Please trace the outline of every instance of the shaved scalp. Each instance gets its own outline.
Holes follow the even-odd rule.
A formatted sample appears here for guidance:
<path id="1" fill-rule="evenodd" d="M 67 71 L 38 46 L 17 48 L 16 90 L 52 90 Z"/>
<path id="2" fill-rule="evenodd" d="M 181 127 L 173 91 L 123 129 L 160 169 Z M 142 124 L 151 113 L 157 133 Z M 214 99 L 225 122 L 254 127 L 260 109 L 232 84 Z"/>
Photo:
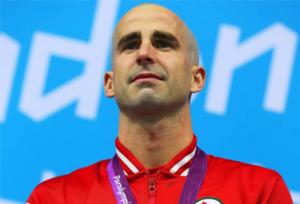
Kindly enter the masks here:
<path id="1" fill-rule="evenodd" d="M 185 24 L 186 34 L 186 39 L 187 41 L 188 49 L 190 60 L 193 65 L 199 65 L 199 49 L 197 41 L 194 35 L 190 29 Z"/>
<path id="2" fill-rule="evenodd" d="M 138 6 L 135 7 L 130 10 L 123 16 L 122 17 L 115 28 L 113 36 L 113 40 L 112 45 L 113 43 L 112 54 L 112 55 L 114 59 L 116 48 L 116 39 L 118 32 L 118 30 L 124 19 L 130 15 L 135 11 L 137 11 L 141 9 L 154 9 L 158 10 L 165 11 L 174 17 L 181 23 L 182 31 L 184 34 L 184 40 L 187 46 L 187 50 L 189 59 L 191 65 L 195 65 L 198 66 L 199 64 L 199 50 L 197 41 L 193 33 L 190 29 L 179 16 L 178 16 L 173 12 L 165 7 L 162 6 L 158 4 L 147 3 L 143 3 Z"/>

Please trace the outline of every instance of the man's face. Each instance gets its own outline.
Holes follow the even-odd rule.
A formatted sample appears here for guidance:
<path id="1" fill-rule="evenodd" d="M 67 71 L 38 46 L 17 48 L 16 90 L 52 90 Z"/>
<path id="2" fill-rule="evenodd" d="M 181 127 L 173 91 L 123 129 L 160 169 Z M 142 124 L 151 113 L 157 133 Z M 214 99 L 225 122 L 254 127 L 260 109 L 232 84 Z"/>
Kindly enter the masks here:
<path id="1" fill-rule="evenodd" d="M 187 102 L 191 91 L 192 69 L 193 64 L 189 61 L 188 44 L 182 22 L 175 15 L 164 9 L 154 6 L 143 6 L 133 10 L 124 17 L 119 24 L 116 30 L 113 48 L 113 72 L 106 75 L 105 84 L 111 78 L 112 82 L 111 91 L 107 96 L 115 96 L 119 107 L 124 110 L 132 108 L 141 108 L 146 111 L 147 107 L 160 111 L 157 107 L 163 107 L 182 104 Z"/>

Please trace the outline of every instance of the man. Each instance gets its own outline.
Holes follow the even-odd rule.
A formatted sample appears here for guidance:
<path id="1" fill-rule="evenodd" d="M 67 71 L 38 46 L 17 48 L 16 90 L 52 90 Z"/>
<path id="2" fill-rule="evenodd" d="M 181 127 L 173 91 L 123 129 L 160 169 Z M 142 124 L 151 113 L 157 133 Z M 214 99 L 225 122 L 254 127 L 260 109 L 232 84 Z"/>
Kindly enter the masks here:
<path id="1" fill-rule="evenodd" d="M 119 133 L 116 142 L 116 156 L 109 160 L 102 161 L 91 166 L 80 169 L 70 174 L 49 180 L 39 185 L 33 192 L 28 200 L 29 204 L 46 203 L 79 203 L 93 204 L 100 203 L 156 203 L 160 204 L 179 203 L 217 204 L 222 203 L 265 204 L 292 204 L 291 198 L 285 184 L 279 174 L 271 170 L 238 162 L 223 159 L 208 155 L 196 147 L 196 138 L 193 134 L 191 123 L 190 108 L 190 97 L 192 93 L 201 91 L 205 82 L 205 71 L 198 63 L 198 51 L 197 44 L 191 32 L 181 19 L 172 12 L 161 6 L 152 4 L 144 4 L 132 9 L 121 19 L 116 28 L 113 43 L 113 70 L 105 74 L 105 94 L 109 97 L 115 97 L 120 110 Z"/>

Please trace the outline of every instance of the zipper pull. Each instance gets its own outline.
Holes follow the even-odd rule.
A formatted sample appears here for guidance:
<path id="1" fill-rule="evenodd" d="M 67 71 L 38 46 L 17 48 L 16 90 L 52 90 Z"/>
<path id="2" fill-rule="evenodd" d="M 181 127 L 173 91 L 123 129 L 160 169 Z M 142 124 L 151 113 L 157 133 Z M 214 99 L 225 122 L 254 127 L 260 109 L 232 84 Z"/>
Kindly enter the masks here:
<path id="1" fill-rule="evenodd" d="M 153 175 L 150 175 L 149 180 L 148 192 L 149 194 L 149 204 L 155 204 L 156 198 L 156 182 L 157 174 Z"/>
<path id="2" fill-rule="evenodd" d="M 151 193 L 155 193 L 156 189 L 156 177 L 155 176 L 151 176 L 149 180 L 149 191 L 150 195 Z"/>

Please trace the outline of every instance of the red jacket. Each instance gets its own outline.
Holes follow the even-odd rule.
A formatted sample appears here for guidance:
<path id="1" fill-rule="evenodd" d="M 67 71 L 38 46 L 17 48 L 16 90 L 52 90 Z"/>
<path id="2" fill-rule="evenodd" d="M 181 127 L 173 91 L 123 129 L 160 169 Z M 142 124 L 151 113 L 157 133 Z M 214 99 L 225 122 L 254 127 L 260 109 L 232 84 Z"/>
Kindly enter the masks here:
<path id="1" fill-rule="evenodd" d="M 277 172 L 261 167 L 215 157 L 208 154 L 207 159 L 208 164 L 207 170 L 203 184 L 198 194 L 196 204 L 217 204 L 221 203 L 228 204 L 292 204 L 291 197 L 283 180 Z M 194 137 L 192 143 L 177 155 L 167 164 L 157 168 L 148 170 L 136 159 L 137 158 L 116 139 L 117 154 L 137 203 L 142 204 L 154 203 L 161 204 L 169 204 L 178 203 L 186 176 L 194 154 L 194 150 L 196 146 L 196 138 Z M 32 193 L 27 202 L 31 204 L 112 204 L 116 203 L 107 175 L 107 165 L 109 160 L 104 160 L 90 166 L 80 169 L 69 174 L 51 179 L 44 182 L 37 186 Z"/>

